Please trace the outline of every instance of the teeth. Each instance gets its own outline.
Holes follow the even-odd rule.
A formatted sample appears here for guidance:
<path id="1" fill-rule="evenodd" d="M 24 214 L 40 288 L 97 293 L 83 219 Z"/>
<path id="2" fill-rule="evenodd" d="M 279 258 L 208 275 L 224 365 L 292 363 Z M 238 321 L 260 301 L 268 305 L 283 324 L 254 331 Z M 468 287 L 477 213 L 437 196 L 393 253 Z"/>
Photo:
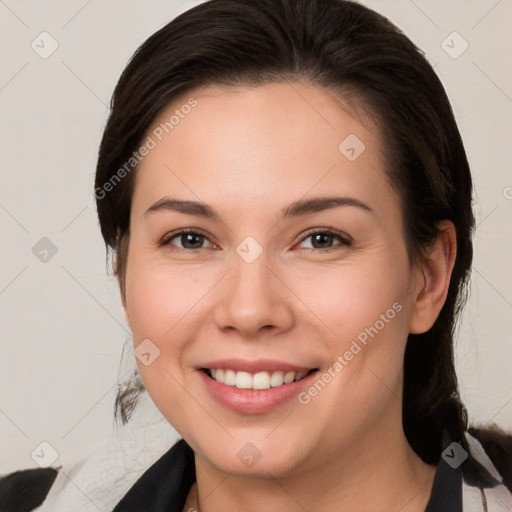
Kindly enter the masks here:
<path id="1" fill-rule="evenodd" d="M 297 372 L 292 371 L 284 372 L 279 370 L 271 373 L 265 371 L 259 372 L 253 375 L 247 372 L 238 372 L 228 369 L 209 369 L 211 376 L 217 381 L 226 385 L 235 386 L 239 389 L 248 389 L 263 390 L 300 380 L 306 376 L 309 372 L 308 370 Z"/>
<path id="2" fill-rule="evenodd" d="M 236 374 L 237 373 L 232 370 L 225 370 L 224 373 L 224 384 L 232 386 L 235 386 L 236 380 Z M 214 373 L 215 371 L 214 378 L 216 378 L 218 374 L 221 379 L 223 377 L 217 373 L 220 370 L 213 370 Z M 220 379 L 219 382 L 223 382 Z"/>
<path id="3" fill-rule="evenodd" d="M 252 377 L 252 388 L 255 389 L 261 390 L 265 389 L 269 389 L 271 386 L 271 380 L 270 376 L 268 372 L 259 372 Z"/>
<path id="4" fill-rule="evenodd" d="M 236 377 L 235 386 L 239 389 L 250 389 L 252 386 L 252 379 L 251 374 L 250 374 L 246 372 L 238 372 L 236 373 Z"/>

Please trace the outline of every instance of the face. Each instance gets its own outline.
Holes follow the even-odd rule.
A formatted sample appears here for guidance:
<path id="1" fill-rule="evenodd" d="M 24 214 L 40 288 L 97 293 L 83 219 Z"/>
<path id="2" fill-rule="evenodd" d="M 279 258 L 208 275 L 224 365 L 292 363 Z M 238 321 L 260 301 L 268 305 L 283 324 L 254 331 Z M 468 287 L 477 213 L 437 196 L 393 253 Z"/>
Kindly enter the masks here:
<path id="1" fill-rule="evenodd" d="M 152 400 L 204 463 L 226 473 L 289 475 L 325 462 L 330 454 L 358 450 L 385 429 L 401 430 L 401 392 L 403 356 L 413 310 L 411 299 L 415 276 L 408 263 L 399 199 L 387 181 L 380 136 L 374 125 L 350 114 L 329 91 L 299 82 L 226 89 L 210 86 L 184 95 L 162 112 L 145 135 L 155 142 L 138 167 L 133 197 L 127 265 L 125 314 L 132 331 L 139 370 Z M 214 375 L 227 383 L 213 380 L 204 369 L 223 369 Z M 171 128 L 161 129 L 175 115 Z"/>

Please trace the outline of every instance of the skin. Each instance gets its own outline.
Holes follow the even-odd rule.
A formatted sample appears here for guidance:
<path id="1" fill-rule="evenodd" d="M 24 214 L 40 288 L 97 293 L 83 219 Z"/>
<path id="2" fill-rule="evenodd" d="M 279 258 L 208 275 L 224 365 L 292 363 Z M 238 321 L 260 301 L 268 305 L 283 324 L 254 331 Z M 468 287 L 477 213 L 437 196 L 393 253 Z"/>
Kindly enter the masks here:
<path id="1" fill-rule="evenodd" d="M 209 87 L 195 90 L 175 100 L 151 125 L 148 135 L 193 95 L 199 104 L 143 159 L 137 171 L 130 221 L 130 237 L 123 305 L 136 347 L 147 338 L 160 349 L 160 355 L 148 366 L 136 360 L 145 385 L 155 405 L 194 450 L 197 477 L 184 510 L 261 512 L 270 510 L 297 511 L 423 511 L 430 495 L 436 468 L 423 463 L 408 444 L 402 426 L 403 357 L 408 333 L 429 330 L 444 303 L 455 256 L 455 230 L 449 221 L 440 223 L 440 234 L 421 264 L 411 268 L 404 239 L 400 201 L 387 179 L 381 147 L 386 143 L 369 119 L 351 114 L 333 94 L 317 86 L 297 82 L 233 88 Z M 279 359 L 325 372 L 364 330 L 374 324 L 396 302 L 403 307 L 306 406 L 294 398 L 271 411 L 253 415 L 235 412 L 222 406 L 209 394 L 194 367 L 201 362 L 226 357 Z M 289 219 L 280 219 L 281 210 L 298 200 L 335 195 L 352 197 L 366 204 L 372 211 L 352 206 L 337 207 Z M 208 219 L 168 210 L 144 213 L 164 196 L 203 202 L 215 208 L 222 220 Z M 264 251 L 254 262 L 248 264 L 235 250 L 248 235 L 254 238 Z M 365 143 L 365 151 L 351 162 L 337 148 L 350 133 Z M 263 456 L 252 468 L 241 463 L 236 453 L 250 441 Z M 174 237 L 169 245 L 159 245 L 160 239 L 185 226 L 201 231 L 188 247 L 186 237 Z M 330 227 L 353 239 L 349 246 L 336 237 L 322 241 L 310 234 Z"/>

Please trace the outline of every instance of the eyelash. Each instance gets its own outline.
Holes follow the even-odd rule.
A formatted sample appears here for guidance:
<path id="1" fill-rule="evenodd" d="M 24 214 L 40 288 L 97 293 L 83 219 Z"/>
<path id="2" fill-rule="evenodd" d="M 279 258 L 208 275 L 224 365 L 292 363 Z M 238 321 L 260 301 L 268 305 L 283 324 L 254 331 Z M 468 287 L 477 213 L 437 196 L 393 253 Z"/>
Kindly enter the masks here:
<path id="1" fill-rule="evenodd" d="M 310 251 L 330 252 L 339 248 L 352 246 L 352 239 L 347 235 L 339 231 L 329 228 L 319 229 L 315 228 L 309 231 L 300 239 L 299 243 L 303 242 L 308 238 L 316 234 L 322 234 L 331 236 L 338 239 L 341 243 L 339 245 L 325 249 L 305 248 Z M 159 246 L 164 246 L 171 245 L 170 241 L 185 234 L 196 234 L 212 243 L 208 236 L 200 230 L 195 228 L 184 228 L 180 230 L 172 233 L 162 239 Z M 191 252 L 199 251 L 207 248 L 197 248 L 195 249 L 175 247 L 178 251 Z"/>

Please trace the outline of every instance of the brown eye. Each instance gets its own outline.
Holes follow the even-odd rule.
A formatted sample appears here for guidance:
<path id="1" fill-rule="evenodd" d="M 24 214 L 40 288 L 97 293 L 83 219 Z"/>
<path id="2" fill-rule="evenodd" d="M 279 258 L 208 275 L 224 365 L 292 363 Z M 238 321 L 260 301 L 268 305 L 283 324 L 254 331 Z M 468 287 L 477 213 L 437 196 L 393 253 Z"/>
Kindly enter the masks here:
<path id="1" fill-rule="evenodd" d="M 319 230 L 311 232 L 306 236 L 302 238 L 301 242 L 303 242 L 309 238 L 311 238 L 312 250 L 331 249 L 331 248 L 342 247 L 350 246 L 352 242 L 350 238 L 343 233 L 330 229 L 323 230 Z M 335 238 L 341 242 L 337 246 L 333 246 L 332 243 Z"/>
<path id="2" fill-rule="evenodd" d="M 168 236 L 162 241 L 161 245 L 166 246 L 174 246 L 175 244 L 171 242 L 176 239 L 181 243 L 181 247 L 176 247 L 180 250 L 196 250 L 205 248 L 207 247 L 202 247 L 204 240 L 209 240 L 206 236 L 201 233 L 197 231 L 187 229 L 183 229 Z"/>

